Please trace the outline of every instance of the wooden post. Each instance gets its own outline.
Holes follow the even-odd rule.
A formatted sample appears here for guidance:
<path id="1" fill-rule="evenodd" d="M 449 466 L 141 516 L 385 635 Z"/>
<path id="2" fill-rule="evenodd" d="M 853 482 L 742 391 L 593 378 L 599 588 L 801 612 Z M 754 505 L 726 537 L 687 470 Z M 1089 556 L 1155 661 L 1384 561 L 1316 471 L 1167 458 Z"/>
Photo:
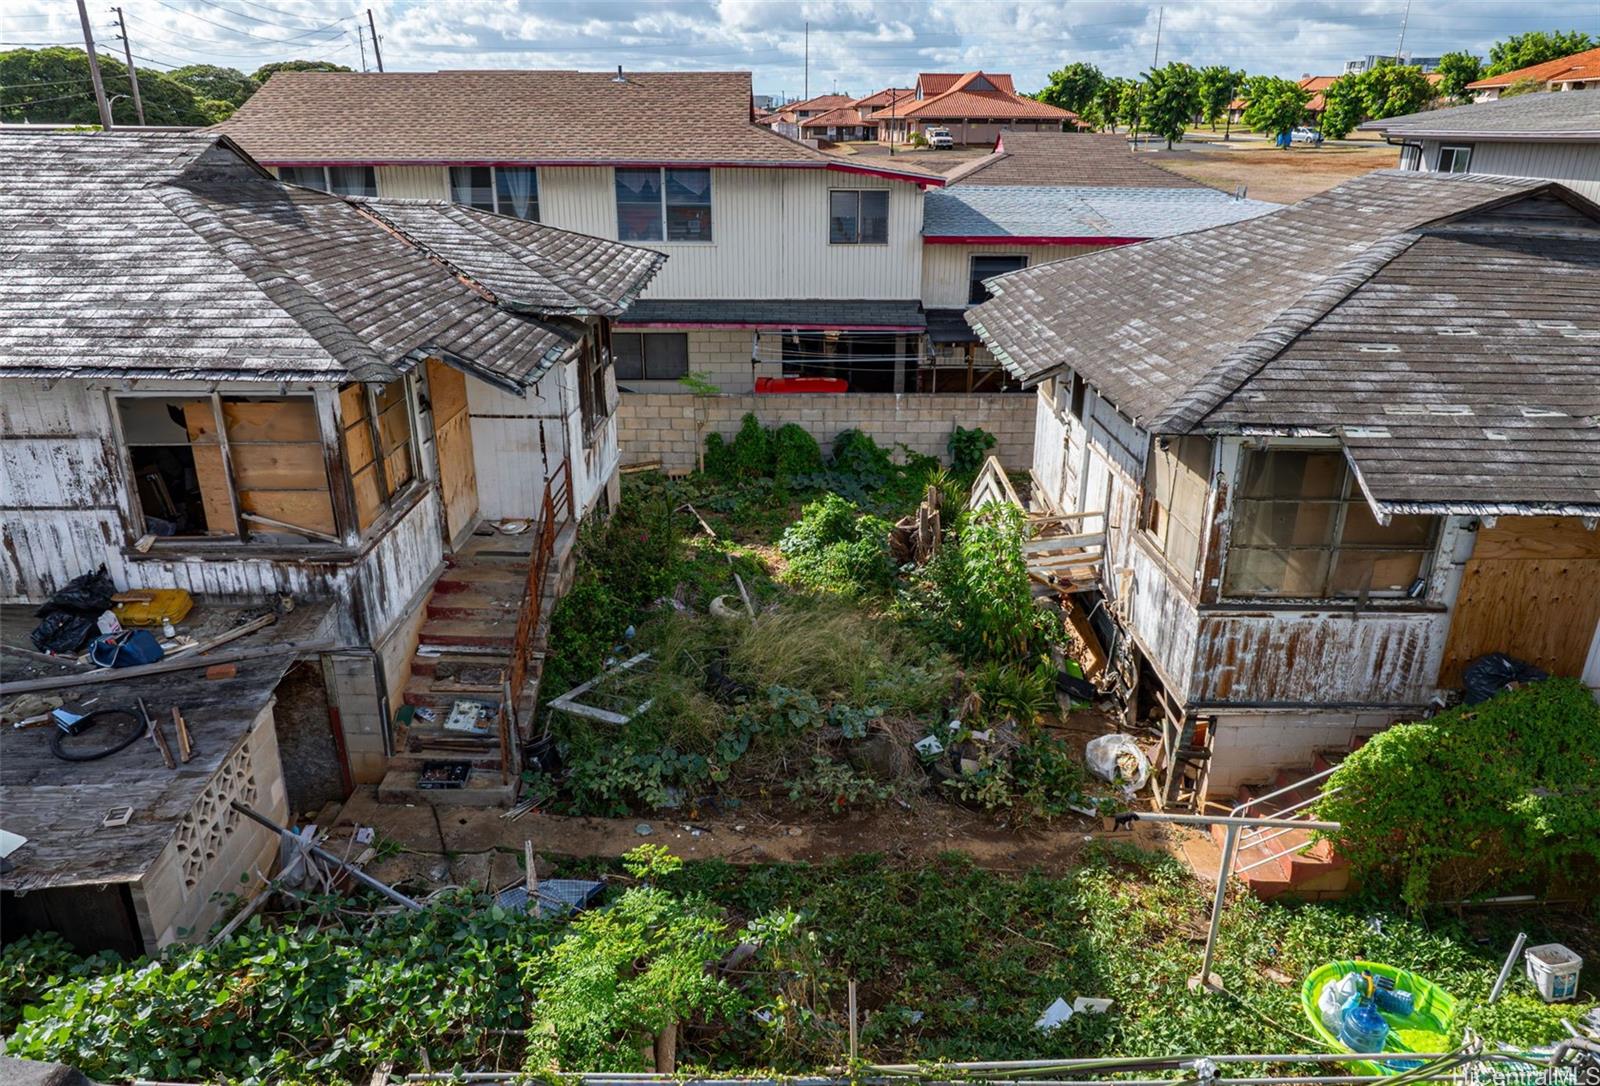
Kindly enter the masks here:
<path id="1" fill-rule="evenodd" d="M 171 711 L 178 740 L 180 757 L 182 763 L 187 763 L 192 760 L 193 750 L 190 735 L 184 718 L 179 708 L 175 705 Z"/>
<path id="2" fill-rule="evenodd" d="M 122 7 L 114 7 L 119 26 L 120 36 L 124 46 L 126 62 L 129 74 L 132 94 L 139 125 L 144 126 L 146 121 L 135 64 L 131 52 L 131 44 L 128 37 Z"/>
<path id="3" fill-rule="evenodd" d="M 678 1023 L 670 1023 L 656 1035 L 653 1046 L 655 1070 L 658 1074 L 674 1074 L 676 1069 L 676 1052 Z"/>
<path id="4" fill-rule="evenodd" d="M 536 870 L 534 849 L 531 839 L 526 839 L 524 848 L 525 868 L 525 887 L 528 897 L 530 909 L 534 909 L 534 905 L 538 888 L 538 878 Z"/>
<path id="5" fill-rule="evenodd" d="M 97 102 L 102 128 L 106 130 L 112 129 L 113 125 L 111 110 L 105 91 L 101 71 L 84 0 L 77 0 L 77 6 L 84 38 L 93 89 Z"/>

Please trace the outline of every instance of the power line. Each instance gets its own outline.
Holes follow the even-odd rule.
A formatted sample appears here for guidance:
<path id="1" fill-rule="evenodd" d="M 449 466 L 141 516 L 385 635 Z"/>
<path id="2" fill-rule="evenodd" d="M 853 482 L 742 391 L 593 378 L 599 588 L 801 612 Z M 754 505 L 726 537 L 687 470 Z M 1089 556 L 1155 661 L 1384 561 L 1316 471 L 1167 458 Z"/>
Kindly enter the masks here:
<path id="1" fill-rule="evenodd" d="M 235 11 L 211 0 L 197 0 L 197 2 L 224 12 L 233 16 L 281 29 L 310 31 L 315 32 L 328 27 L 313 28 L 302 25 L 288 24 L 265 19 L 243 12 Z M 266 8 L 261 5 L 252 5 L 287 16 L 288 12 L 276 12 L 275 9 Z M 344 16 L 334 22 L 341 23 L 347 20 L 351 16 Z M 331 26 L 336 24 L 326 24 Z"/>
<path id="2" fill-rule="evenodd" d="M 287 38 L 270 38 L 256 35 L 235 26 L 210 19 L 193 11 L 180 8 L 163 0 L 154 0 L 157 4 L 186 17 L 191 18 L 228 31 L 250 40 L 271 44 L 294 43 L 297 39 L 309 36 L 309 34 L 297 35 Z M 344 21 L 342 19 L 309 33 L 322 33 Z"/>
<path id="3" fill-rule="evenodd" d="M 0 108 L 11 109 L 25 109 L 29 107 L 48 103 L 80 98 L 93 97 L 95 93 L 91 90 L 85 90 L 72 94 L 40 99 L 35 99 L 18 104 L 4 103 Z"/>

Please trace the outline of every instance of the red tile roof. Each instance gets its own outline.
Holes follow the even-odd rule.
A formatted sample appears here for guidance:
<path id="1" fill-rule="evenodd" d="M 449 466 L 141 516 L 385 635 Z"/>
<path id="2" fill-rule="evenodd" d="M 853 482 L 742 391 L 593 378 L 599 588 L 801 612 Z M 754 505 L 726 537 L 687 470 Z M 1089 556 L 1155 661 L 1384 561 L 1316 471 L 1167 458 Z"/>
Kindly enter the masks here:
<path id="1" fill-rule="evenodd" d="M 863 171 L 752 121 L 750 72 L 628 72 L 620 82 L 614 72 L 488 70 L 390 73 L 278 72 L 219 129 L 266 165 L 327 164 L 418 165 L 473 164 L 591 165 L 660 164 L 803 167 Z M 924 182 L 934 174 L 899 165 L 870 171 Z"/>
<path id="2" fill-rule="evenodd" d="M 855 100 L 852 105 L 858 108 L 874 109 L 886 108 L 893 102 L 900 102 L 915 96 L 915 90 L 907 88 L 887 88 L 878 92 Z"/>
<path id="3" fill-rule="evenodd" d="M 921 73 L 918 78 L 918 88 L 926 98 L 945 93 L 953 88 L 959 83 L 977 73 Z M 982 73 L 999 89 L 1006 93 L 1016 93 L 1011 74 L 999 73 Z"/>
<path id="4" fill-rule="evenodd" d="M 781 108 L 785 111 L 797 113 L 801 111 L 826 111 L 845 106 L 853 101 L 850 96 L 839 94 L 824 94 L 798 102 L 788 103 Z"/>
<path id="5" fill-rule="evenodd" d="M 1504 88 L 1522 80 L 1530 79 L 1540 83 L 1600 80 L 1600 46 L 1586 51 L 1486 78 L 1468 84 L 1468 89 L 1475 90 Z"/>
<path id="6" fill-rule="evenodd" d="M 916 120 L 952 119 L 1051 120 L 1076 120 L 1076 115 L 1064 109 L 1018 95 L 1013 91 L 1010 77 L 974 71 L 959 77 L 942 93 L 894 108 L 894 115 Z M 890 111 L 881 109 L 869 116 L 874 120 L 890 118 Z M 983 79 L 997 89 L 991 90 L 971 89 Z M 925 92 L 929 75 L 919 78 Z"/>
<path id="7" fill-rule="evenodd" d="M 868 125 L 874 123 L 863 119 L 859 111 L 853 104 L 811 117 L 803 119 L 798 122 L 803 129 L 815 127 L 843 127 Z"/>

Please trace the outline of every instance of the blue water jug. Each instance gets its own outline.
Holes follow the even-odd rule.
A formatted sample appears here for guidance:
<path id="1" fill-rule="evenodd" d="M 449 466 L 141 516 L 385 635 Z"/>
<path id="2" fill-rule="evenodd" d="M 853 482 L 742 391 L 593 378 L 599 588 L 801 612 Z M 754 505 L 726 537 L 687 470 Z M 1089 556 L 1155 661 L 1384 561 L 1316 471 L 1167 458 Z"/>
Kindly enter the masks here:
<path id="1" fill-rule="evenodd" d="M 1370 977 L 1366 977 L 1364 987 L 1351 997 L 1341 1016 L 1338 1034 L 1340 1042 L 1354 1053 L 1375 1053 L 1383 1050 L 1390 1027 L 1379 1015 L 1374 1005 L 1374 986 Z"/>

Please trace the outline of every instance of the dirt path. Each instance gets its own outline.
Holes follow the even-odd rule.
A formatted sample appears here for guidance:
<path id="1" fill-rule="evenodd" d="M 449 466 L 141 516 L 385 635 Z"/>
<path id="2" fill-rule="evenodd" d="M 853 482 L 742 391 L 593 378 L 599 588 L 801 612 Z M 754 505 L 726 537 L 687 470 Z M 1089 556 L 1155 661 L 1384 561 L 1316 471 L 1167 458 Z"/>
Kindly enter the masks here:
<path id="1" fill-rule="evenodd" d="M 895 806 L 828 821 L 780 822 L 754 814 L 695 819 L 600 819 L 532 813 L 513 821 L 492 810 L 378 804 L 373 789 L 359 790 L 336 817 L 334 842 L 352 833 L 355 826 L 370 826 L 403 851 L 368 865 L 368 871 L 384 881 L 502 887 L 520 878 L 520 860 L 526 840 L 544 857 L 617 857 L 641 843 L 661 844 L 683 859 L 723 859 L 734 863 L 815 862 L 864 853 L 882 853 L 897 862 L 914 864 L 951 851 L 964 854 L 980 867 L 1000 872 L 1061 871 L 1074 866 L 1078 853 L 1092 840 L 1116 840 L 1183 856 L 1182 839 L 1160 826 L 1139 823 L 1130 831 L 1106 831 L 1098 820 L 1077 817 L 1042 828 L 1012 828 L 945 803 L 925 802 L 908 811 Z M 344 850 L 336 843 L 328 845 L 337 855 Z"/>

